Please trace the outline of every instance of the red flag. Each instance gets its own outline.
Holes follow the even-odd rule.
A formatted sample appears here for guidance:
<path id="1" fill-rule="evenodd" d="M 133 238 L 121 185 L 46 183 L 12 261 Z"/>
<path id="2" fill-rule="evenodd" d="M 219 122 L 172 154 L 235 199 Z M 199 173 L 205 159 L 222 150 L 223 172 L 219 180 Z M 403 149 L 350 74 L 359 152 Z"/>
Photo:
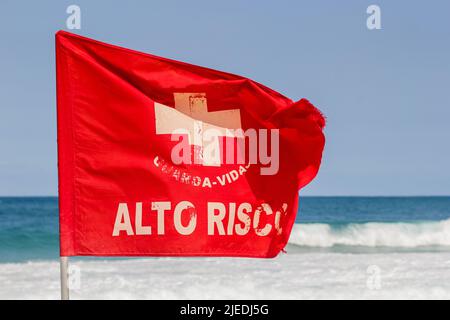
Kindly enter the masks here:
<path id="1" fill-rule="evenodd" d="M 60 240 L 62 256 L 85 255 L 120 256 L 216 256 L 275 257 L 287 243 L 298 209 L 298 190 L 313 179 L 319 168 L 325 139 L 322 130 L 326 122 L 320 112 L 305 99 L 295 102 L 272 90 L 247 78 L 159 57 L 111 45 L 61 31 L 56 34 Z"/>

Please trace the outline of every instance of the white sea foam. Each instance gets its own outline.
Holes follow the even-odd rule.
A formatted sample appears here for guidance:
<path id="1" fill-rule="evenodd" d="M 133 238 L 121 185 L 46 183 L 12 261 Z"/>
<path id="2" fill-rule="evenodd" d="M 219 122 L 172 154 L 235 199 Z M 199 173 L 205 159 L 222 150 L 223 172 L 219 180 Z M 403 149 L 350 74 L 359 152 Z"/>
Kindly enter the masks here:
<path id="1" fill-rule="evenodd" d="M 79 273 L 79 287 L 71 289 L 71 299 L 233 299 L 340 299 L 344 298 L 355 299 L 450 299 L 450 255 L 445 253 L 401 253 L 379 254 L 305 253 L 301 254 L 281 254 L 278 258 L 269 260 L 218 258 L 158 258 L 119 260 L 94 259 L 87 261 L 71 260 L 70 265 L 75 267 L 73 274 Z M 57 261 L 0 264 L 0 299 L 59 299 L 59 266 Z M 378 286 L 372 286 L 374 280 L 379 279 Z"/>
<path id="2" fill-rule="evenodd" d="M 159 258 L 112 260 L 97 258 L 83 260 L 72 258 L 73 276 L 79 272 L 79 287 L 71 288 L 71 297 L 77 299 L 269 299 L 450 299 L 450 251 L 430 252 L 420 252 L 414 249 L 410 252 L 394 252 L 382 253 L 376 248 L 385 247 L 417 248 L 423 246 L 450 246 L 450 220 L 438 222 L 410 223 L 373 223 L 346 225 L 336 229 L 324 224 L 307 224 L 295 225 L 289 243 L 307 248 L 318 247 L 328 248 L 339 245 L 373 247 L 376 253 L 349 253 L 305 251 L 301 253 L 291 250 L 274 259 L 190 258 Z M 59 299 L 59 264 L 55 261 L 34 262 L 0 264 L 0 299 Z M 379 271 L 380 288 L 374 291 L 371 285 L 375 271 Z M 74 285 L 78 284 L 75 277 Z"/>
<path id="3" fill-rule="evenodd" d="M 300 246 L 309 247 L 330 247 L 338 245 L 351 246 L 384 247 L 413 248 L 423 246 L 450 246 L 450 219 L 436 222 L 408 223 L 379 223 L 351 224 L 340 227 L 333 227 L 327 224 L 296 224 L 293 229 L 289 243 Z"/>

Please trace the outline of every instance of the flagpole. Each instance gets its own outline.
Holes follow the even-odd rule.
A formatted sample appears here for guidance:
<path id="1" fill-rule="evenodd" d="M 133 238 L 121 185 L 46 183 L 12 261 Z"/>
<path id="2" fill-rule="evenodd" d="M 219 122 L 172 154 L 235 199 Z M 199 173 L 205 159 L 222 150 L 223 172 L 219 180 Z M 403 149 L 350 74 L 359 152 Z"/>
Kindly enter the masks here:
<path id="1" fill-rule="evenodd" d="M 69 300 L 69 296 L 68 277 L 68 257 L 66 256 L 61 256 L 60 259 L 60 272 L 61 292 L 61 300 Z"/>

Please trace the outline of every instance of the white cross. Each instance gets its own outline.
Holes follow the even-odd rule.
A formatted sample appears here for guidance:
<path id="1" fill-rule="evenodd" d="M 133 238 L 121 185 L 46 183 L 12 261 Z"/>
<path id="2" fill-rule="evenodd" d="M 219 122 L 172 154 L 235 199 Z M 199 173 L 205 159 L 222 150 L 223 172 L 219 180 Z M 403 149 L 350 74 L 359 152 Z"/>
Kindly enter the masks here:
<path id="1" fill-rule="evenodd" d="M 201 149 L 205 148 L 207 143 L 214 143 L 219 136 L 234 137 L 233 133 L 229 129 L 241 129 L 240 109 L 236 109 L 208 112 L 206 94 L 202 93 L 174 93 L 175 109 L 156 102 L 154 105 L 155 110 L 156 134 L 165 134 L 184 133 L 188 135 L 188 140 L 190 145 L 198 146 Z M 202 164 L 206 166 L 217 166 L 221 164 L 215 159 L 211 159 L 206 156 L 202 160 Z M 212 141 L 204 141 L 203 136 L 204 132 L 211 129 L 214 134 Z M 219 145 L 213 146 L 217 149 L 215 154 L 220 154 Z"/>

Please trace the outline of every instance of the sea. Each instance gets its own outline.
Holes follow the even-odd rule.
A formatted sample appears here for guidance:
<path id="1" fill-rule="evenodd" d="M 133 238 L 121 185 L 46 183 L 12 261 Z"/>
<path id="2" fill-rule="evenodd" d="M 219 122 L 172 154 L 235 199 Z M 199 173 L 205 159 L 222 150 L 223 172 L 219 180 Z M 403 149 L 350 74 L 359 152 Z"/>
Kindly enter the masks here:
<path id="1" fill-rule="evenodd" d="M 138 298 L 143 299 L 284 299 L 329 299 L 352 298 L 359 299 L 436 298 L 450 299 L 450 197 L 300 197 L 298 212 L 286 252 L 273 259 L 223 258 L 133 258 L 129 259 L 107 258 L 72 258 L 71 265 L 77 278 L 71 292 L 74 299 Z M 0 197 L 0 299 L 57 299 L 59 295 L 58 199 L 54 197 Z"/>

